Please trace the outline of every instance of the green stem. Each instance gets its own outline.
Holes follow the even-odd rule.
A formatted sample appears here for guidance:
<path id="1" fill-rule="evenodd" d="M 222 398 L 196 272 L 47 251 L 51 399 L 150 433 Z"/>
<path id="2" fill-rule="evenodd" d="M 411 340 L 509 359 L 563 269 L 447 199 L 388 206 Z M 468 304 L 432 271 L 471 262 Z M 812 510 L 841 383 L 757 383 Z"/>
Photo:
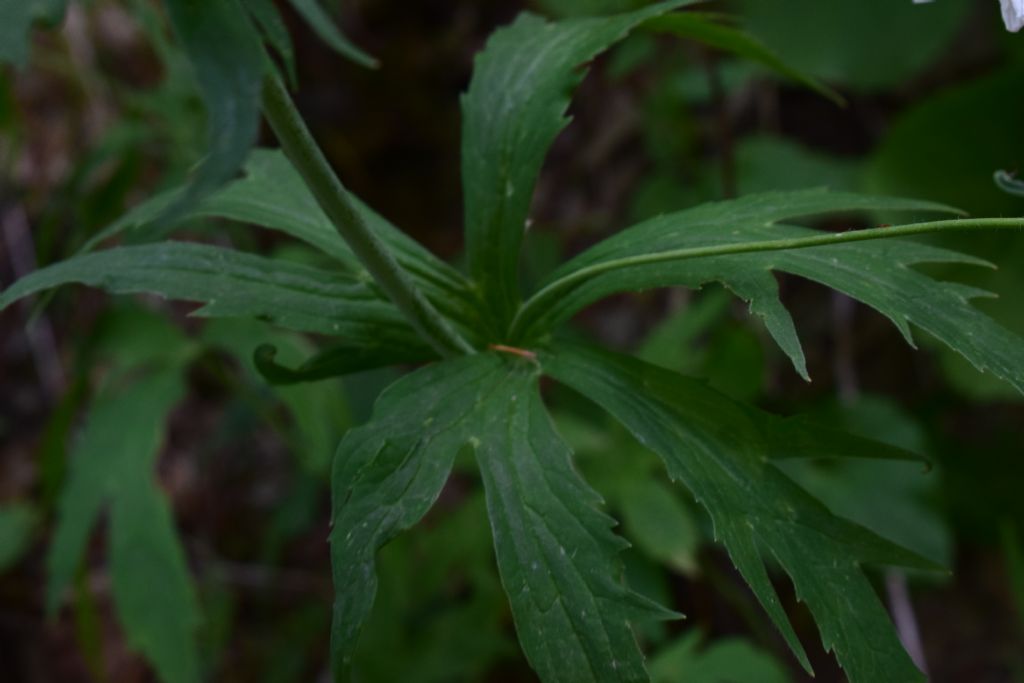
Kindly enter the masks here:
<path id="1" fill-rule="evenodd" d="M 790 238 L 679 249 L 614 259 L 593 264 L 572 272 L 550 283 L 537 292 L 522 306 L 511 327 L 510 339 L 520 341 L 551 304 L 582 283 L 604 273 L 629 267 L 699 258 L 758 252 L 801 249 L 819 246 L 968 229 L 1024 229 L 1024 218 L 988 218 L 984 219 L 959 219 L 935 221 L 835 233 L 823 233 L 808 237 Z"/>
<path id="2" fill-rule="evenodd" d="M 292 100 L 284 84 L 275 74 L 265 80 L 263 95 L 263 110 L 284 151 L 300 173 L 320 206 L 350 247 L 392 302 L 403 312 L 420 335 L 443 357 L 475 353 L 473 347 L 455 331 L 418 289 L 383 242 L 369 228 L 321 151 Z"/>

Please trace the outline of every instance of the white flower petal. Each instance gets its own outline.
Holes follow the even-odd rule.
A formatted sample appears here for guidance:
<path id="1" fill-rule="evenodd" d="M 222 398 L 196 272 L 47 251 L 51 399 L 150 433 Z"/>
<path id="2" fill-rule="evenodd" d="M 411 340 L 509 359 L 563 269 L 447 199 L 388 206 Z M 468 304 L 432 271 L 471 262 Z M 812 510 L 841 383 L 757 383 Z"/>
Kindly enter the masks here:
<path id="1" fill-rule="evenodd" d="M 1004 21 L 1008 30 L 1012 32 L 1020 31 L 1024 26 L 1024 0 L 1001 0 L 1002 12 Z"/>

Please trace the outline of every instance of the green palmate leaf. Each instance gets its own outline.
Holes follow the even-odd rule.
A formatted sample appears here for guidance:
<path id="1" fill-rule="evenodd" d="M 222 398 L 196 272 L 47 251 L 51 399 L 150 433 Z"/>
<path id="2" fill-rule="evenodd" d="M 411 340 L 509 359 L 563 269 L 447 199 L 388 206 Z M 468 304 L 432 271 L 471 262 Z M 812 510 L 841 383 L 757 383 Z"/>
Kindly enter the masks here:
<path id="1" fill-rule="evenodd" d="M 367 67 L 377 67 L 377 61 L 355 46 L 341 33 L 328 13 L 323 9 L 318 0 L 289 0 L 291 4 L 323 41 L 336 51 L 357 63 Z"/>
<path id="2" fill-rule="evenodd" d="M 754 195 L 737 200 L 709 204 L 646 221 L 604 241 L 558 269 L 529 304 L 517 328 L 528 331 L 539 320 L 546 329 L 607 294 L 671 285 L 699 286 L 710 281 L 720 282 L 751 304 L 751 310 L 764 319 L 767 328 L 801 374 L 806 377 L 805 359 L 791 318 L 779 300 L 777 283 L 771 271 L 795 274 L 837 289 L 885 314 L 912 344 L 910 323 L 917 325 L 961 354 L 979 369 L 988 371 L 1024 391 L 1024 342 L 971 306 L 970 299 L 988 294 L 961 284 L 937 281 L 911 268 L 922 263 L 985 263 L 955 252 L 901 239 L 889 239 L 872 244 L 856 241 L 858 233 L 828 234 L 779 222 L 803 216 L 869 210 L 945 210 L 939 204 L 811 190 Z M 915 230 L 915 225 L 866 231 L 876 238 L 885 236 L 887 230 Z M 795 249 L 801 239 L 820 239 L 823 245 Z M 747 244 L 762 244 L 764 250 L 743 252 Z M 952 229 L 975 224 L 967 220 L 944 226 Z M 999 227 L 1012 227 L 1024 221 L 1004 220 Z M 690 249 L 713 254 L 691 257 Z M 734 250 L 741 253 L 714 254 L 715 250 Z M 824 244 L 834 238 L 845 243 Z"/>
<path id="3" fill-rule="evenodd" d="M 321 209 L 297 171 L 280 151 L 256 149 L 250 156 L 245 167 L 245 177 L 231 183 L 197 204 L 188 215 L 194 218 L 204 217 L 221 218 L 255 225 L 281 232 L 309 244 L 337 261 L 347 272 L 369 281 L 369 275 Z M 475 298 L 464 276 L 352 196 L 368 225 L 393 250 L 398 261 L 430 300 L 453 320 L 468 337 L 473 338 L 481 331 L 476 323 Z M 157 219 L 182 191 L 178 190 L 157 197 L 139 206 L 90 240 L 85 246 L 86 250 L 123 233 L 130 232 Z"/>
<path id="4" fill-rule="evenodd" d="M 212 191 L 235 174 L 256 140 L 260 118 L 260 97 L 266 57 L 258 34 L 238 0 L 220 0 L 213 2 L 198 0 L 167 0 L 166 5 L 172 24 L 192 64 L 208 115 L 209 151 L 182 201 L 171 208 L 171 215 Z"/>
<path id="5" fill-rule="evenodd" d="M 940 477 L 933 472 L 924 477 L 918 463 L 859 461 L 847 459 L 840 462 L 807 460 L 784 463 L 784 472 L 838 515 L 854 521 L 907 548 L 947 566 L 951 559 L 953 545 L 950 531 L 941 511 L 930 502 L 938 496 Z M 873 437 L 913 450 L 926 449 L 926 439 L 922 428 L 892 402 L 869 396 L 862 396 L 832 413 L 826 410 L 820 416 L 856 434 Z"/>
<path id="6" fill-rule="evenodd" d="M 120 386 L 108 386 L 92 408 L 84 431 L 72 454 L 70 477 L 60 499 L 57 531 L 48 556 L 47 606 L 53 613 L 77 570 L 91 532 L 102 510 L 110 505 L 112 544 L 111 568 L 116 607 L 129 641 L 149 659 L 164 682 L 187 683 L 199 680 L 199 662 L 193 638 L 199 619 L 196 599 L 166 505 L 153 480 L 153 465 L 161 444 L 167 415 L 184 393 L 179 367 L 172 367 Z"/>
<path id="7" fill-rule="evenodd" d="M 595 509 L 598 498 L 571 469 L 568 450 L 555 433 L 539 399 L 537 367 L 520 359 L 510 360 L 491 354 L 479 354 L 428 367 L 402 379 L 382 394 L 370 423 L 346 435 L 335 463 L 332 547 L 336 596 L 332 651 L 337 674 L 346 670 L 359 631 L 371 607 L 376 589 L 375 552 L 380 546 L 421 519 L 441 492 L 456 455 L 463 449 L 474 448 L 482 472 L 502 580 L 511 602 L 519 637 L 531 663 L 546 681 L 633 680 L 644 677 L 642 659 L 626 620 L 638 616 L 667 616 L 665 612 L 621 586 L 615 554 L 624 544 L 610 532 L 611 521 Z"/>
<path id="8" fill-rule="evenodd" d="M 519 298 L 517 275 L 519 252 L 536 180 L 549 147 L 569 120 L 565 114 L 572 92 L 586 73 L 580 67 L 619 40 L 644 21 L 694 0 L 674 0 L 615 17 L 572 19 L 552 23 L 531 14 L 522 14 L 513 24 L 495 32 L 475 61 L 473 79 L 463 101 L 462 175 L 465 188 L 465 225 L 470 270 L 500 322 L 506 322 Z"/>
<path id="9" fill-rule="evenodd" d="M 711 515 L 716 539 L 724 544 L 731 558 L 806 669 L 810 666 L 765 570 L 765 554 L 775 559 L 792 578 L 799 598 L 808 604 L 819 626 L 826 649 L 833 650 L 853 683 L 904 683 L 922 679 L 901 646 L 884 609 L 860 567 L 864 564 L 895 564 L 931 569 L 934 565 L 863 528 L 836 517 L 773 466 L 771 458 L 816 454 L 820 457 L 857 455 L 828 438 L 803 439 L 805 444 L 789 455 L 786 442 L 766 437 L 763 426 L 750 411 L 701 384 L 634 359 L 598 350 L 561 345 L 540 355 L 545 372 L 596 402 L 625 425 L 642 444 L 663 457 L 671 477 L 680 480 Z M 869 441 L 855 440 L 864 456 L 874 454 Z"/>
<path id="10" fill-rule="evenodd" d="M 501 578 L 510 599 L 519 640 L 530 663 L 544 681 L 646 681 L 643 658 L 628 622 L 633 619 L 672 618 L 676 616 L 623 586 L 618 552 L 629 545 L 611 531 L 614 521 L 599 511 L 600 496 L 573 470 L 569 448 L 555 430 L 540 398 L 537 367 L 521 362 L 502 380 L 502 389 L 480 405 L 476 419 L 475 452 L 481 470 Z"/>
<path id="11" fill-rule="evenodd" d="M 119 247 L 75 257 L 34 272 L 18 281 L 0 295 L 0 309 L 25 296 L 63 284 L 78 283 L 99 287 L 113 293 L 152 293 L 171 299 L 199 302 L 205 304 L 193 314 L 202 317 L 254 317 L 264 319 L 285 328 L 340 337 L 371 348 L 420 349 L 423 345 L 395 308 L 384 300 L 372 285 L 341 272 L 324 270 L 197 243 L 166 242 L 132 247 Z"/>
<path id="12" fill-rule="evenodd" d="M 837 103 L 842 103 L 843 99 L 839 94 L 819 81 L 792 67 L 784 61 L 770 48 L 745 31 L 723 23 L 726 18 L 719 14 L 689 12 L 656 18 L 647 23 L 652 30 L 669 33 L 678 37 L 693 39 L 715 48 L 729 52 L 762 65 L 781 75 L 820 93 Z"/>

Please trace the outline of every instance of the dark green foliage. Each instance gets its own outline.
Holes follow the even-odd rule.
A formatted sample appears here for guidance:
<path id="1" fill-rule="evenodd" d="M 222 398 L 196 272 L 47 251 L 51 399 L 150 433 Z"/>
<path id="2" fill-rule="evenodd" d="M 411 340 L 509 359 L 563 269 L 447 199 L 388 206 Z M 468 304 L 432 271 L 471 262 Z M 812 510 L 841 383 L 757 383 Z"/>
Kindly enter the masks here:
<path id="1" fill-rule="evenodd" d="M 255 140 L 260 120 L 259 106 L 265 56 L 259 39 L 239 0 L 218 0 L 212 3 L 199 0 L 167 0 L 167 7 L 170 18 L 180 41 L 191 61 L 208 114 L 208 154 L 181 204 L 170 210 L 177 211 L 217 188 L 237 171 Z"/>
<path id="2" fill-rule="evenodd" d="M 657 3 L 619 15 L 549 21 L 528 13 L 495 32 L 478 58 L 463 106 L 462 158 L 468 275 L 439 260 L 334 182 L 337 211 L 303 181 L 325 172 L 284 126 L 274 126 L 298 169 L 279 152 L 250 149 L 257 130 L 260 87 L 268 63 L 251 16 L 290 71 L 293 50 L 273 5 L 168 0 L 171 19 L 196 72 L 210 117 L 211 151 L 191 184 L 148 201 L 90 241 L 79 255 L 32 273 L 0 293 L 0 307 L 63 283 L 82 283 L 120 294 L 145 292 L 202 305 L 193 315 L 245 326 L 255 320 L 331 338 L 321 351 L 303 345 L 277 360 L 288 341 L 244 328 L 211 331 L 208 341 L 244 356 L 273 384 L 295 384 L 383 366 L 428 362 L 383 391 L 367 424 L 346 432 L 333 462 L 331 552 L 335 590 L 331 658 L 336 678 L 346 679 L 359 664 L 357 641 L 374 608 L 379 548 L 422 520 L 441 497 L 458 461 L 481 482 L 500 576 L 523 653 L 544 681 L 642 681 L 650 678 L 634 625 L 679 616 L 630 588 L 624 577 L 621 540 L 596 491 L 582 478 L 541 397 L 545 374 L 594 402 L 640 442 L 624 448 L 637 461 L 609 474 L 611 497 L 643 553 L 684 572 L 694 570 L 698 531 L 687 504 L 643 463 L 647 448 L 706 511 L 714 533 L 805 670 L 811 666 L 768 573 L 774 565 L 784 570 L 852 683 L 921 681 L 864 569 L 879 564 L 934 571 L 935 563 L 838 514 L 796 483 L 786 460 L 918 462 L 913 453 L 804 418 L 771 415 L 666 367 L 560 339 L 561 326 L 584 307 L 619 292 L 720 283 L 750 305 L 802 377 L 808 377 L 804 353 L 789 312 L 780 301 L 776 271 L 813 280 L 876 308 L 910 341 L 913 322 L 975 365 L 1024 392 L 1024 342 L 970 305 L 984 291 L 933 277 L 916 268 L 926 264 L 984 265 L 985 261 L 908 239 L 888 239 L 883 230 L 831 234 L 801 226 L 799 219 L 869 212 L 956 213 L 942 204 L 823 190 L 769 192 L 660 215 L 617 233 L 559 267 L 526 297 L 518 280 L 522 242 L 541 165 L 567 121 L 566 108 L 590 61 L 637 29 L 666 32 L 749 58 L 832 97 L 833 93 L 715 14 L 671 14 L 689 0 Z M 62 520 L 51 553 L 50 608 L 55 609 L 77 570 L 88 535 L 101 509 L 111 509 L 111 566 L 118 612 L 131 640 L 170 683 L 199 680 L 199 665 L 190 639 L 198 616 L 184 558 L 152 470 L 167 413 L 182 392 L 180 370 L 194 351 L 188 344 L 169 368 L 115 377 L 92 412 L 61 501 Z M 269 228 L 315 248 L 318 267 L 198 243 L 160 242 L 92 250 L 115 237 L 138 237 L 170 215 L 175 219 L 217 218 Z M 680 661 L 708 677 L 749 675 L 742 662 L 761 662 L 759 653 L 733 649 L 737 667 L 717 650 L 699 653 L 688 639 L 651 667 L 655 680 L 665 680 L 665 662 Z M 373 62 L 344 38 L 316 0 L 293 0 L 292 5 L 334 49 L 366 65 Z M 378 256 L 397 265 L 389 302 L 370 253 L 345 244 L 346 217 L 369 231 Z M 914 223 L 893 228 L 903 236 L 962 227 L 1020 228 L 1020 219 Z M 437 361 L 429 330 L 450 325 L 467 343 L 466 353 Z M 485 618 L 479 651 L 501 651 L 492 630 L 501 616 L 477 604 L 452 619 Z M 696 336 L 704 323 L 685 322 L 661 329 L 642 354 L 657 357 L 667 335 Z M 286 403 L 299 417 L 330 398 L 292 393 Z M 552 3 L 568 14 L 587 14 L 604 3 Z M 429 303 L 409 313 L 395 291 Z M 861 86 L 881 79 L 869 59 Z M 751 399 L 758 388 L 736 383 L 732 392 Z M 762 9 L 753 22 L 771 27 L 770 10 Z M 330 428 L 309 441 L 322 452 Z M 145 592 L 149 580 L 167 588 L 154 597 Z M 763 681 L 785 677 L 769 664 Z M 458 675 L 438 666 L 430 676 Z"/>
<path id="3" fill-rule="evenodd" d="M 109 508 L 111 523 L 111 573 L 117 613 L 132 645 L 143 653 L 153 664 L 162 679 L 171 683 L 199 682 L 199 662 L 193 639 L 199 618 L 194 591 L 166 502 L 153 481 L 153 465 L 163 441 L 163 431 L 168 413 L 184 392 L 180 368 L 173 365 L 140 379 L 118 377 L 93 407 L 85 430 L 72 456 L 71 472 L 60 501 L 60 523 L 49 556 L 48 609 L 56 611 L 79 566 L 87 542 L 101 512 Z"/>

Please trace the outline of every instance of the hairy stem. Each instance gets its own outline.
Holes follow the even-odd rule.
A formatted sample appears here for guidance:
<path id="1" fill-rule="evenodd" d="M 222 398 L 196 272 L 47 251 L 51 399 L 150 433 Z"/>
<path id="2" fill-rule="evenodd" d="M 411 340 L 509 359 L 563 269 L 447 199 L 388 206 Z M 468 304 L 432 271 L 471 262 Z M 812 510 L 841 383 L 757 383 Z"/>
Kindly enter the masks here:
<path id="1" fill-rule="evenodd" d="M 514 341 L 520 341 L 551 304 L 579 285 L 601 274 L 630 267 L 699 258 L 759 252 L 803 249 L 812 247 L 968 229 L 1024 229 L 1024 218 L 983 218 L 979 219 L 956 219 L 916 223 L 899 226 L 875 228 L 837 233 L 823 233 L 809 237 L 791 238 L 687 248 L 632 256 L 595 263 L 570 273 L 548 284 L 537 292 L 522 306 L 511 327 L 509 338 Z"/>
<path id="2" fill-rule="evenodd" d="M 282 81 L 274 74 L 265 80 L 263 95 L 263 110 L 284 151 L 302 176 L 320 206 L 338 231 L 392 302 L 402 311 L 420 335 L 443 357 L 474 353 L 472 346 L 456 332 L 417 288 L 382 241 L 370 229 L 350 199 L 344 187 L 330 166 L 302 118 Z"/>

